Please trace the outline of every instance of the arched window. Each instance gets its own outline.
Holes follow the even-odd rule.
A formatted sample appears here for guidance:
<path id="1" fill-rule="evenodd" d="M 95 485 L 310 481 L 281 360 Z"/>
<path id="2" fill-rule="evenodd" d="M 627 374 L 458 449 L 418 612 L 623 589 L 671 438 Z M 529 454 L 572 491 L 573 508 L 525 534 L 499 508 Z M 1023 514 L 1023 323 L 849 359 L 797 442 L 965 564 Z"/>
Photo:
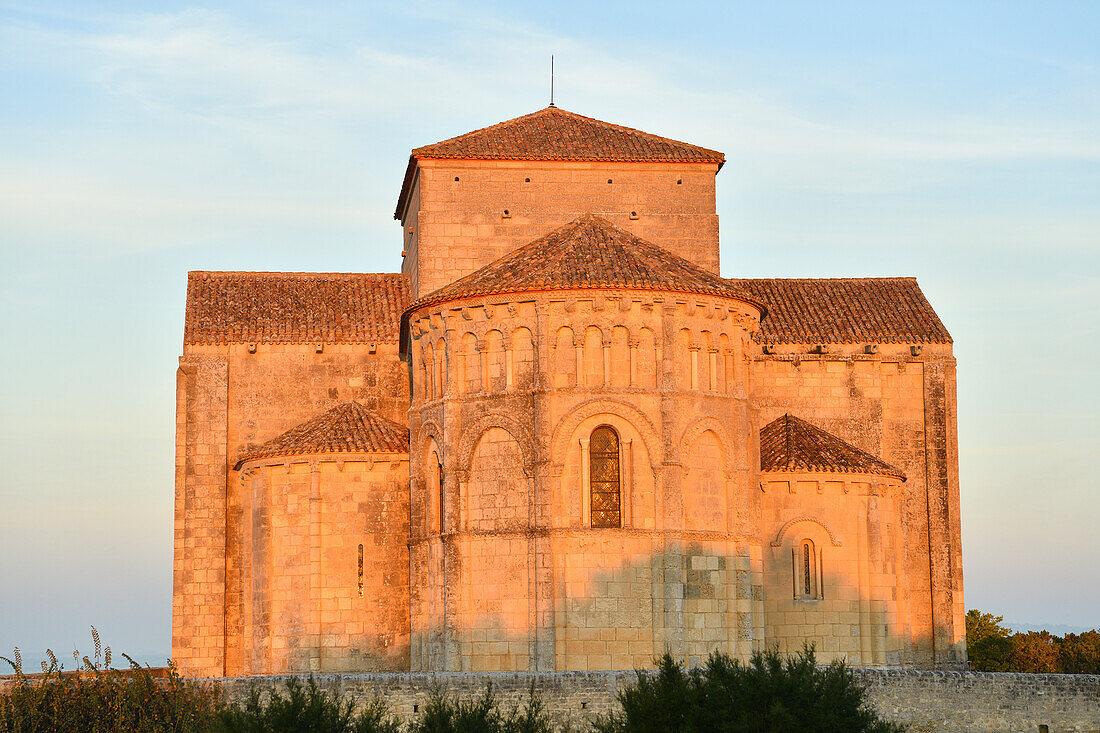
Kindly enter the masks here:
<path id="1" fill-rule="evenodd" d="M 615 430 L 609 426 L 605 425 L 596 428 L 591 435 L 589 445 L 591 512 L 591 526 L 598 528 L 621 527 L 621 483 L 619 437 Z"/>
<path id="2" fill-rule="evenodd" d="M 424 518 L 424 530 L 426 534 L 443 534 L 445 525 L 444 486 L 444 474 L 442 461 L 436 444 L 433 439 L 426 448 L 423 462 L 425 495 Z"/>
<path id="3" fill-rule="evenodd" d="M 820 565 L 820 557 L 815 548 L 813 541 L 807 538 L 800 541 L 795 547 L 792 552 L 794 583 L 794 595 L 796 599 L 805 600 L 823 599 Z"/>

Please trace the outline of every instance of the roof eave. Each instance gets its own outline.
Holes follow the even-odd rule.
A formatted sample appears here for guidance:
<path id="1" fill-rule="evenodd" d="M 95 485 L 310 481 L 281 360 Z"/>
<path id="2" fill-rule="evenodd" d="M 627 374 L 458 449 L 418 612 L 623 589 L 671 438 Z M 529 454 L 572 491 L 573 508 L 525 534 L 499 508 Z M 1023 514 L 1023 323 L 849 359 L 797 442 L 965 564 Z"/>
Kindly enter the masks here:
<path id="1" fill-rule="evenodd" d="M 415 176 L 418 163 L 418 159 L 415 155 L 410 155 L 406 171 L 395 210 L 394 219 L 399 221 L 402 220 Z"/>
<path id="2" fill-rule="evenodd" d="M 846 470 L 835 468 L 822 468 L 818 467 L 806 468 L 788 466 L 775 468 L 761 469 L 761 475 L 782 476 L 796 476 L 810 474 L 816 475 L 846 477 L 865 477 L 869 479 L 895 480 L 906 482 L 907 478 L 900 470 L 886 471 L 868 471 Z"/>
<path id="3" fill-rule="evenodd" d="M 247 453 L 241 456 L 233 467 L 233 471 L 240 471 L 245 464 L 259 464 L 256 466 L 281 465 L 290 462 L 304 462 L 309 459 L 330 460 L 350 460 L 365 459 L 377 456 L 408 456 L 409 452 L 407 448 L 405 451 L 389 450 L 361 451 L 339 451 L 292 453 L 282 453 L 258 456 Z"/>

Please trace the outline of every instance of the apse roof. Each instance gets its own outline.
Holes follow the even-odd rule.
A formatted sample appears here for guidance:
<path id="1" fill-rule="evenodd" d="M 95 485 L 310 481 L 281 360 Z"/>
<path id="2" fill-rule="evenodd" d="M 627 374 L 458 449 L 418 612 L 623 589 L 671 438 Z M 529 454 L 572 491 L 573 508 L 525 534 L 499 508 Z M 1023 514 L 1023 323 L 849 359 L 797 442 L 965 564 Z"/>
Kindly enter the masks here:
<path id="1" fill-rule="evenodd" d="M 799 418 L 786 413 L 760 430 L 760 471 L 856 473 L 889 475 L 905 480 L 904 473 L 871 454 L 857 448 L 837 437 Z"/>
<path id="2" fill-rule="evenodd" d="M 720 152 L 580 115 L 551 105 L 535 112 L 436 143 L 416 148 L 412 151 L 394 217 L 399 220 L 412 184 L 417 159 L 535 160 L 629 162 L 706 163 L 722 165 L 726 157 Z"/>
<path id="3" fill-rule="evenodd" d="M 340 404 L 284 433 L 254 449 L 242 453 L 235 468 L 248 461 L 263 458 L 319 454 L 352 453 L 378 453 L 407 454 L 409 449 L 408 429 L 378 415 L 357 402 L 352 401 Z"/>
<path id="4" fill-rule="evenodd" d="M 392 342 L 397 340 L 401 313 L 411 300 L 408 279 L 404 274 L 368 273 L 199 272 L 189 272 L 184 338 L 185 344 L 216 344 L 249 342 L 272 343 L 308 343 L 316 341 L 330 343 Z"/>
<path id="5" fill-rule="evenodd" d="M 594 214 L 587 213 L 563 226 L 509 253 L 461 279 L 428 294 L 408 307 L 407 312 L 431 304 L 476 296 L 537 291 L 585 289 L 644 290 L 692 293 L 736 298 L 756 305 L 757 301 L 735 283 L 720 277 L 629 232 Z"/>
<path id="6" fill-rule="evenodd" d="M 782 278 L 730 280 L 768 308 L 768 314 L 762 321 L 756 339 L 765 343 L 856 343 L 860 342 L 951 343 L 952 338 L 922 292 L 915 279 L 910 277 L 881 278 L 792 279 Z"/>

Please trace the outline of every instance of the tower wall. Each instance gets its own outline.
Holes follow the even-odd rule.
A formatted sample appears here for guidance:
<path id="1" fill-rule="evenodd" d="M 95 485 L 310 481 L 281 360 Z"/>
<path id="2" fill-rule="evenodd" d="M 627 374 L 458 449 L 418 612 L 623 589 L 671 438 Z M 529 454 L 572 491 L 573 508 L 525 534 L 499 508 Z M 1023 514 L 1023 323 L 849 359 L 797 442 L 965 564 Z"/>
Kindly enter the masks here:
<path id="1" fill-rule="evenodd" d="M 405 255 L 401 272 L 409 275 L 414 299 L 458 279 L 587 212 L 595 213 L 639 236 L 714 273 L 719 273 L 719 230 L 715 196 L 716 164 L 678 164 L 530 161 L 444 160 L 420 159 L 407 207 L 401 217 Z"/>
<path id="2" fill-rule="evenodd" d="M 745 391 L 747 345 L 757 317 L 754 307 L 721 298 L 625 292 L 585 293 L 568 292 L 471 300 L 427 308 L 411 317 L 409 352 L 414 376 L 411 463 L 412 669 L 420 670 L 599 669 L 647 667 L 666 649 L 688 661 L 700 661 L 715 648 L 746 658 L 762 633 L 762 568 L 754 429 Z M 621 527 L 593 527 L 590 438 L 603 425 L 617 433 Z M 442 463 L 442 503 L 438 478 Z"/>

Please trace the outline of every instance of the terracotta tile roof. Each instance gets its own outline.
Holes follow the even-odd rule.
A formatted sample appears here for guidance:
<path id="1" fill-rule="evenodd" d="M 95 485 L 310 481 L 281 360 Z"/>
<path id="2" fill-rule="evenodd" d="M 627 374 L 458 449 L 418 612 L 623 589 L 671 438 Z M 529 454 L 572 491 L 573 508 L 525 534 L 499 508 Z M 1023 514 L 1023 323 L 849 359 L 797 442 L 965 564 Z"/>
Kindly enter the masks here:
<path id="1" fill-rule="evenodd" d="M 567 224 L 509 253 L 469 275 L 428 294 L 407 308 L 406 314 L 426 305 L 476 296 L 536 291 L 586 289 L 614 289 L 694 293 L 736 298 L 756 305 L 756 301 L 737 285 L 626 231 L 599 216 L 587 213 Z"/>
<path id="2" fill-rule="evenodd" d="M 785 414 L 760 430 L 760 471 L 857 473 L 889 475 L 905 480 L 902 472 L 876 457 L 855 447 L 833 435 L 789 414 Z"/>
<path id="3" fill-rule="evenodd" d="M 238 469 L 245 462 L 261 458 L 322 454 L 347 453 L 372 453 L 407 454 L 409 449 L 408 427 L 398 425 L 378 415 L 355 401 L 340 404 L 252 450 L 242 453 L 234 469 Z"/>
<path id="4" fill-rule="evenodd" d="M 316 341 L 330 343 L 392 342 L 397 340 L 401 313 L 411 299 L 407 276 L 400 274 L 233 272 L 200 272 L 189 272 L 184 344 L 215 344 L 253 342 L 274 343 L 307 343 Z"/>
<path id="5" fill-rule="evenodd" d="M 726 158 L 720 152 L 587 117 L 555 107 L 548 107 L 536 112 L 413 150 L 399 197 L 395 218 L 399 219 L 412 184 L 417 159 L 536 160 L 631 162 L 709 163 L 721 166 Z"/>
<path id="6" fill-rule="evenodd" d="M 951 337 L 913 278 L 786 279 L 734 279 L 730 280 L 769 309 L 756 339 L 766 343 L 857 343 L 861 342 L 952 343 Z"/>

